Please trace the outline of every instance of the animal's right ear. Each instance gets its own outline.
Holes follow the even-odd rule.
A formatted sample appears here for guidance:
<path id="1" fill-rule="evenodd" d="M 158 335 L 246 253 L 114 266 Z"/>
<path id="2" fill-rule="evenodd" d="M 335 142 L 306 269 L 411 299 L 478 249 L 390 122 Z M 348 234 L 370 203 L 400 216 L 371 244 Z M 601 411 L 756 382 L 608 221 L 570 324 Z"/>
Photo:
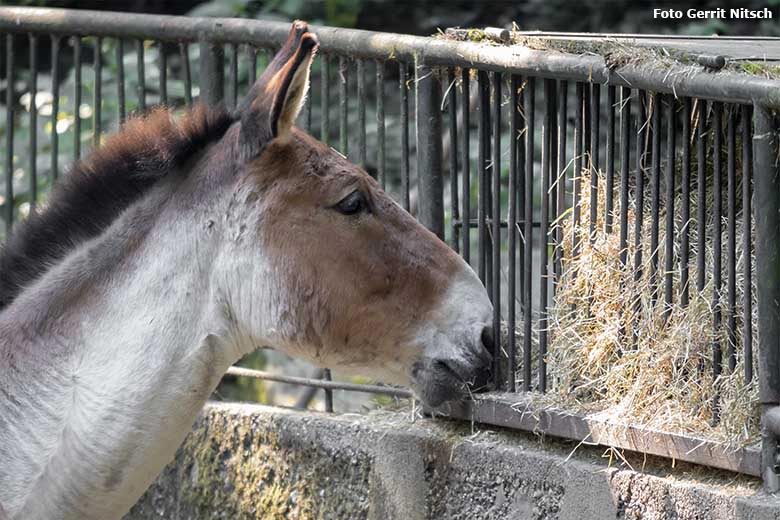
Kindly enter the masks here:
<path id="1" fill-rule="evenodd" d="M 240 142 L 242 156 L 247 160 L 257 157 L 273 139 L 287 139 L 292 127 L 303 105 L 308 90 L 310 66 L 318 45 L 317 36 L 308 31 L 308 25 L 301 21 L 295 21 L 292 26 L 286 42 L 242 101 L 237 109 L 241 119 Z"/>

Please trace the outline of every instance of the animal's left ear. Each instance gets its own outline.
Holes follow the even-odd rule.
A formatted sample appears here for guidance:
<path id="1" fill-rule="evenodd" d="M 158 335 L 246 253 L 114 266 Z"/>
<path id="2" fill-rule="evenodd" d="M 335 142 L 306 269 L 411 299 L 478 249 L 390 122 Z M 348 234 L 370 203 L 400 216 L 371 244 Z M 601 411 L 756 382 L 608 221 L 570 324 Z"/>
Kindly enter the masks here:
<path id="1" fill-rule="evenodd" d="M 240 138 L 242 153 L 247 160 L 259 155 L 269 142 L 275 139 L 287 139 L 303 105 L 309 88 L 309 79 L 311 63 L 318 46 L 318 40 L 315 34 L 308 31 L 306 22 L 295 21 L 285 43 L 238 107 L 241 118 Z"/>

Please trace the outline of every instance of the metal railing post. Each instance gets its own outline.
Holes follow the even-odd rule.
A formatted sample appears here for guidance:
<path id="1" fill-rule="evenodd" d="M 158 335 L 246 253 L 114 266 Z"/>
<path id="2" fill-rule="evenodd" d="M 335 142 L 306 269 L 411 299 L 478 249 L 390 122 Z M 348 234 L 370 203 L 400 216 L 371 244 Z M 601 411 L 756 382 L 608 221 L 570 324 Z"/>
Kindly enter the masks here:
<path id="1" fill-rule="evenodd" d="M 428 66 L 416 63 L 415 72 L 417 115 L 416 131 L 418 162 L 419 209 L 418 214 L 420 222 L 444 241 L 443 179 L 442 170 L 442 146 L 441 83 L 436 71 Z"/>
<path id="2" fill-rule="evenodd" d="M 199 44 L 200 56 L 200 74 L 199 78 L 200 94 L 200 100 L 205 103 L 213 106 L 221 103 L 224 99 L 224 60 L 225 56 L 223 47 L 215 42 L 206 40 L 201 40 Z"/>
<path id="3" fill-rule="evenodd" d="M 780 490 L 780 461 L 778 457 L 778 440 L 780 436 L 780 421 L 776 420 L 780 412 L 780 167 L 777 160 L 780 149 L 780 117 L 765 107 L 756 104 L 754 112 L 755 131 L 753 140 L 754 152 L 754 205 L 756 232 L 756 265 L 758 308 L 760 401 L 762 406 L 761 434 L 762 438 L 761 471 L 766 491 L 773 492 Z"/>

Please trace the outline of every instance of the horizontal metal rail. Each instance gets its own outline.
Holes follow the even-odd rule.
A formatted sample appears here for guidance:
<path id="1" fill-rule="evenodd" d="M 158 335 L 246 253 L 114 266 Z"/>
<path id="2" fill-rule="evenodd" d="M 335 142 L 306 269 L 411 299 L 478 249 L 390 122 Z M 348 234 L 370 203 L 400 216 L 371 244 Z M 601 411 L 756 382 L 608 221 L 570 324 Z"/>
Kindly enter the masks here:
<path id="1" fill-rule="evenodd" d="M 723 72 L 715 74 L 681 65 L 663 69 L 632 65 L 611 69 L 602 57 L 535 50 L 520 46 L 503 46 L 406 35 L 327 27 L 312 27 L 321 38 L 321 51 L 368 59 L 391 59 L 428 65 L 475 68 L 523 75 L 615 85 L 685 96 L 737 103 L 753 103 L 780 108 L 780 81 L 740 74 Z M 252 43 L 259 46 L 273 46 L 284 40 L 289 29 L 289 23 L 227 18 L 200 18 L 45 8 L 0 7 L 0 31 L 154 39 L 166 41 L 195 41 L 206 40 L 219 43 Z"/>
<path id="2" fill-rule="evenodd" d="M 328 390 L 342 390 L 385 395 L 400 398 L 409 398 L 413 397 L 411 390 L 401 388 L 382 385 L 373 385 L 323 380 L 275 374 L 269 372 L 233 366 L 227 370 L 226 375 L 242 377 L 250 377 L 263 380 L 320 388 Z"/>
<path id="3" fill-rule="evenodd" d="M 452 402 L 439 410 L 449 416 L 467 420 L 564 438 L 587 444 L 593 444 L 634 451 L 756 476 L 761 476 L 761 452 L 759 447 L 733 448 L 714 441 L 618 423 L 598 416 L 585 417 L 559 409 L 546 409 L 534 404 L 533 398 L 527 394 L 492 394 L 475 396 L 475 401 Z"/>

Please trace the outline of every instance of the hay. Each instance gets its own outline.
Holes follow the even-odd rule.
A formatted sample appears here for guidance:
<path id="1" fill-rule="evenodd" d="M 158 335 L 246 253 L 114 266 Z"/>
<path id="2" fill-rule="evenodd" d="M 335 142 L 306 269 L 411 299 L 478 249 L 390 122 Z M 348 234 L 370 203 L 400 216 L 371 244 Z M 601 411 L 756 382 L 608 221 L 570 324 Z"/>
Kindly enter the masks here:
<path id="1" fill-rule="evenodd" d="M 741 247 L 743 231 L 739 214 L 737 229 L 736 367 L 733 372 L 728 369 L 726 319 L 726 218 L 723 219 L 723 281 L 720 306 L 724 323 L 717 335 L 713 330 L 712 285 L 712 253 L 707 250 L 706 267 L 707 284 L 700 294 L 696 289 L 696 224 L 690 221 L 690 304 L 684 308 L 679 304 L 679 231 L 684 226 L 679 216 L 680 199 L 676 200 L 674 298 L 668 317 L 664 315 L 663 301 L 665 208 L 660 209 L 657 291 L 658 302 L 653 303 L 650 279 L 650 209 L 645 209 L 641 246 L 643 251 L 642 277 L 634 281 L 634 218 L 636 203 L 630 200 L 629 213 L 628 268 L 620 265 L 619 229 L 620 199 L 615 197 L 614 220 L 615 230 L 609 234 L 604 233 L 605 178 L 599 178 L 599 201 L 597 231 L 592 243 L 588 242 L 590 177 L 585 169 L 581 181 L 581 223 L 575 228 L 570 218 L 564 224 L 564 273 L 550 312 L 550 342 L 547 361 L 552 390 L 539 398 L 539 405 L 560 407 L 582 414 L 597 414 L 616 423 L 691 435 L 736 446 L 744 446 L 758 440 L 760 416 L 756 375 L 753 384 L 745 384 L 743 377 L 742 335 L 743 309 L 742 270 L 745 258 Z M 713 377 L 712 344 L 718 338 L 723 352 L 723 372 L 715 381 Z M 575 231 L 582 238 L 580 255 L 572 257 L 572 245 Z M 754 324 L 753 357 L 756 361 L 758 338 Z M 695 194 L 690 214 L 695 218 Z M 648 185 L 644 194 L 647 204 L 650 190 Z M 719 419 L 713 412 L 717 407 Z"/>

